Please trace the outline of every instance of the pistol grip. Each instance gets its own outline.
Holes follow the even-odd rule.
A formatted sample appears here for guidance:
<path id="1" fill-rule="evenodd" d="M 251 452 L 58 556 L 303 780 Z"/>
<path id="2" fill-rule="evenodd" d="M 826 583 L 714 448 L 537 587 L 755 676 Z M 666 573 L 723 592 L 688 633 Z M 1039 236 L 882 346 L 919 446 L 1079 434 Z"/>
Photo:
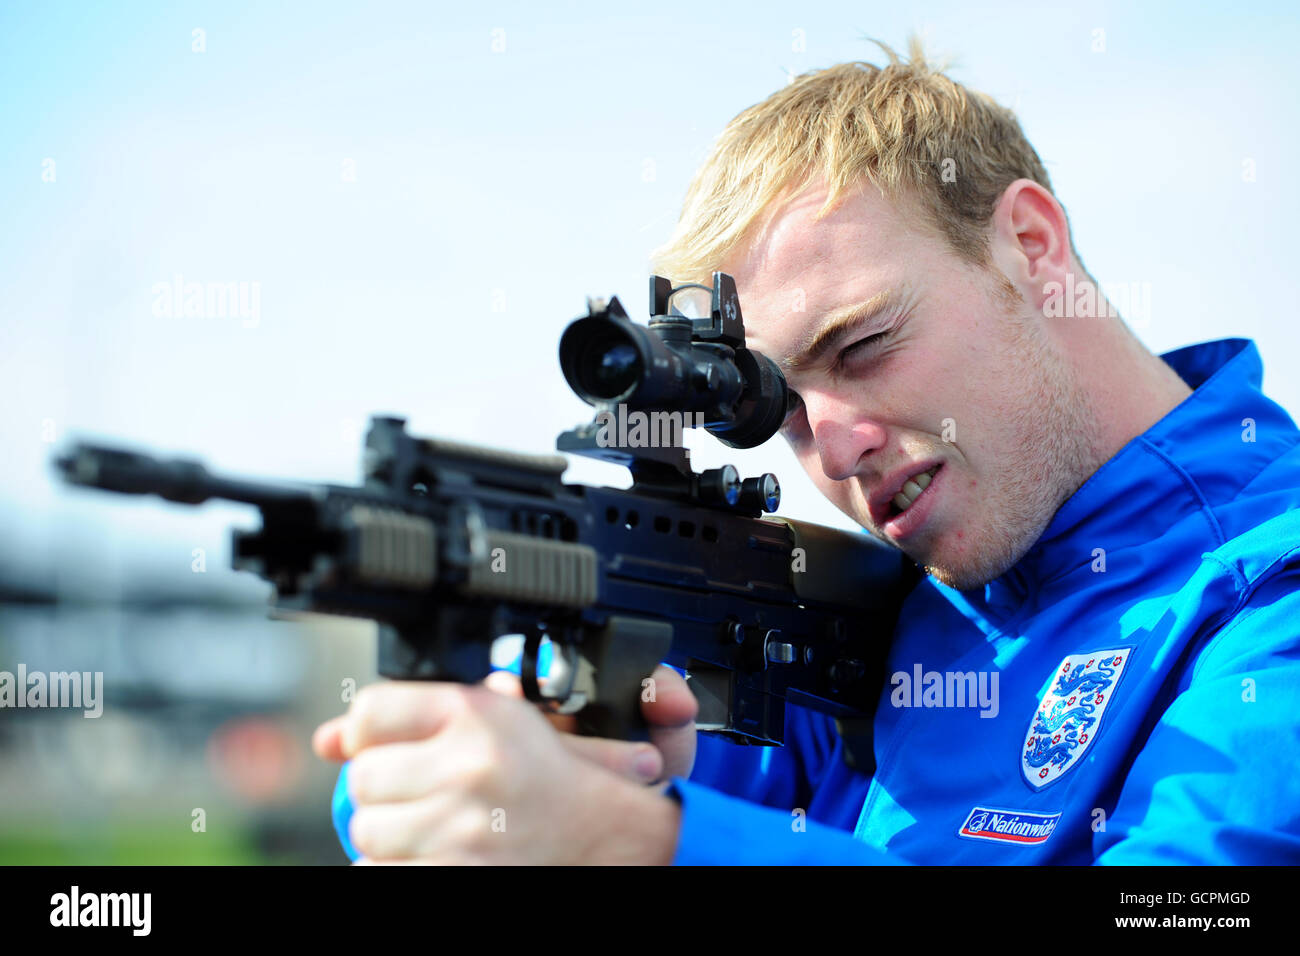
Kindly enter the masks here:
<path id="1" fill-rule="evenodd" d="M 667 657 L 672 645 L 673 630 L 670 623 L 640 618 L 611 616 L 604 627 L 592 633 L 579 650 L 583 671 L 590 676 L 586 706 L 575 714 L 581 735 L 640 741 L 649 740 L 649 728 L 642 711 L 643 695 L 654 688 L 648 681 L 659 663 Z"/>

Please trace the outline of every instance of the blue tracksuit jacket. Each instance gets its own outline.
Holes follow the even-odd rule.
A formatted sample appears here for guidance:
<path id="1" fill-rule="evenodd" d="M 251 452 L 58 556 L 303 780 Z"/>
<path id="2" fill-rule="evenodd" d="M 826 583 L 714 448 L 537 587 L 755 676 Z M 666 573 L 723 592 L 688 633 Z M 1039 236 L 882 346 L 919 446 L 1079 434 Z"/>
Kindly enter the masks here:
<path id="1" fill-rule="evenodd" d="M 784 748 L 743 747 L 701 734 L 695 771 L 668 788 L 683 806 L 677 864 L 783 864 L 844 863 L 998 864 L 1300 863 L 1300 435 L 1288 414 L 1261 393 L 1262 365 L 1254 343 L 1232 338 L 1182 349 L 1162 356 L 1196 392 L 1147 432 L 1127 444 L 1062 506 L 1041 538 L 1016 566 L 981 590 L 957 592 L 926 577 L 907 600 L 897 626 L 874 727 L 877 771 L 872 778 L 848 769 L 831 719 L 790 704 Z M 346 844 L 346 782 L 340 778 L 334 817 Z"/>

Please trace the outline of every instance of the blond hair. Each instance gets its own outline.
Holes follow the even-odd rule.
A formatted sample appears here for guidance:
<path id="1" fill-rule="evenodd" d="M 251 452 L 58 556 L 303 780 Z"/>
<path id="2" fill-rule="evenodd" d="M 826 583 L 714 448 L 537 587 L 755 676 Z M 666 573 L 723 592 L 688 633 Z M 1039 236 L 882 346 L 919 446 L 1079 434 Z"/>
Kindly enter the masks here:
<path id="1" fill-rule="evenodd" d="M 927 63 L 918 38 L 910 38 L 910 62 L 902 62 L 890 46 L 875 40 L 891 60 L 884 68 L 863 62 L 845 63 L 800 75 L 784 88 L 736 116 L 722 132 L 689 187 L 677 227 L 669 241 L 652 254 L 652 271 L 683 281 L 708 281 L 709 273 L 744 242 L 776 200 L 824 176 L 830 194 L 815 218 L 830 214 L 838 197 L 865 180 L 875 185 L 886 199 L 920 206 L 922 223 L 932 226 L 962 259 L 982 267 L 991 265 L 985 232 L 998 198 L 1009 184 L 1022 177 L 1034 180 L 1051 192 L 1050 178 L 1013 113 L 986 96 L 954 82 Z"/>

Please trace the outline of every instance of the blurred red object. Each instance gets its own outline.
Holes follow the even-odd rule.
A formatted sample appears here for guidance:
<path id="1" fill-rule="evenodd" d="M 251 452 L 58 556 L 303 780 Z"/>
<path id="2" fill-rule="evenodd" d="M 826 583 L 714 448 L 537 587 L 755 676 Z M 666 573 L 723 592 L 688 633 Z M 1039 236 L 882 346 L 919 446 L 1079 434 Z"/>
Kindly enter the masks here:
<path id="1" fill-rule="evenodd" d="M 253 803 L 269 803 L 285 796 L 293 790 L 302 776 L 305 762 L 305 746 L 294 733 L 278 722 L 264 717 L 246 717 L 229 721 L 215 730 L 209 739 L 207 751 L 208 761 L 215 775 L 238 796 Z"/>

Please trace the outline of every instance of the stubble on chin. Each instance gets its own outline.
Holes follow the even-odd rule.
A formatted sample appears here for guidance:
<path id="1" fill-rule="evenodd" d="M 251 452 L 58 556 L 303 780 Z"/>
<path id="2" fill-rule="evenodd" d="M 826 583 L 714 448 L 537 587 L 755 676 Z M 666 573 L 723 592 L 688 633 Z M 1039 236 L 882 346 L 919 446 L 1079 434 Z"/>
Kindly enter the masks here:
<path id="1" fill-rule="evenodd" d="M 1039 540 L 1060 507 L 1099 466 L 1098 451 L 1100 444 L 1096 412 L 1088 393 L 1064 359 L 1049 347 L 1041 329 L 1034 326 L 1035 318 L 1012 320 L 1003 355 L 1009 380 L 1023 384 L 1007 411 L 1003 433 L 1013 439 L 1007 446 L 1015 451 L 1003 454 L 993 487 L 973 505 L 983 513 L 956 515 L 955 527 L 963 531 L 962 546 L 956 555 L 955 529 L 950 527 L 938 546 L 950 554 L 930 553 L 924 570 L 945 585 L 959 591 L 979 590 L 1014 567 Z"/>

